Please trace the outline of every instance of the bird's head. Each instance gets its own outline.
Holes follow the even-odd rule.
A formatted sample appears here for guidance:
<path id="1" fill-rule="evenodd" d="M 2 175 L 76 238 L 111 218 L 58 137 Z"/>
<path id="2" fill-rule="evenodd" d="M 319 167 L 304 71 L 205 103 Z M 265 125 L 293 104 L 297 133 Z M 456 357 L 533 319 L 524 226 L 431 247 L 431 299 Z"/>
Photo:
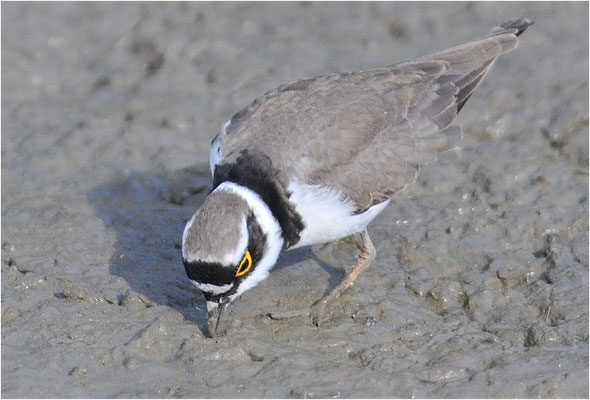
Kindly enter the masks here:
<path id="1" fill-rule="evenodd" d="M 209 333 L 213 338 L 216 334 L 217 324 L 225 307 L 245 291 L 253 287 L 268 276 L 270 270 L 275 264 L 283 244 L 278 225 L 259 197 L 253 202 L 247 195 L 256 196 L 252 191 L 233 190 L 231 186 L 228 190 L 216 190 L 210 194 L 186 225 L 183 234 L 182 256 L 186 272 L 189 278 L 203 293 L 207 303 Z"/>

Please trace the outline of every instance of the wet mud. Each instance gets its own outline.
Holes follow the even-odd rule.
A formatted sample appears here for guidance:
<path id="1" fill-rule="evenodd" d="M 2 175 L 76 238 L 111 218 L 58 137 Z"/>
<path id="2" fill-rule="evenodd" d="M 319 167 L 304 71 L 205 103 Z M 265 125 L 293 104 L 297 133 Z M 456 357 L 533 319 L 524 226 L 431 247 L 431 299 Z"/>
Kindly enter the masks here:
<path id="1" fill-rule="evenodd" d="M 563 397 L 588 398 L 588 3 L 283 3 L 5 3 L 2 15 L 2 397 Z M 500 59 L 457 118 L 464 128 L 464 145 L 423 169 L 416 183 L 403 193 L 368 228 L 378 253 L 374 263 L 330 310 L 324 324 L 317 329 L 307 318 L 273 321 L 265 314 L 308 307 L 338 283 L 359 252 L 359 237 L 284 253 L 268 279 L 230 306 L 220 326 L 223 337 L 207 339 L 204 299 L 185 277 L 180 254 L 183 225 L 203 200 L 211 183 L 207 162 L 209 142 L 225 121 L 258 95 L 284 82 L 325 73 L 383 66 L 455 45 L 482 35 L 498 23 L 524 14 L 537 21 L 523 36 L 518 49 Z"/>

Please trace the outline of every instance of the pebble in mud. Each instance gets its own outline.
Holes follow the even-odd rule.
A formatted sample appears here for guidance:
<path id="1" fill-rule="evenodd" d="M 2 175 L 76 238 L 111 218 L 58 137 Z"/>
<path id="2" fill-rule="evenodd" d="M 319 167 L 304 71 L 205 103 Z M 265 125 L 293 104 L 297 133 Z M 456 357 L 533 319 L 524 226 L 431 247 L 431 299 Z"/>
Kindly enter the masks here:
<path id="1" fill-rule="evenodd" d="M 466 305 L 467 296 L 461 284 L 455 281 L 440 281 L 435 284 L 435 286 L 428 291 L 426 296 L 427 300 L 432 306 L 437 313 L 448 312 L 457 309 L 461 309 Z"/>
<path id="2" fill-rule="evenodd" d="M 119 298 L 118 302 L 120 306 L 139 309 L 152 307 L 155 304 L 144 296 L 135 292 L 129 289 L 124 295 Z"/>
<path id="3" fill-rule="evenodd" d="M 525 285 L 536 281 L 542 279 L 542 275 L 547 271 L 547 267 L 542 259 L 537 258 L 529 252 L 520 251 L 518 252 L 508 252 L 501 258 L 497 258 L 492 261 L 489 267 L 490 272 L 496 271 L 496 275 L 505 287 L 513 287 L 519 285 Z"/>
<path id="4" fill-rule="evenodd" d="M 20 315 L 21 314 L 19 309 L 14 307 L 8 306 L 2 308 L 1 320 L 2 324 L 7 324 L 17 319 Z"/>
<path id="5" fill-rule="evenodd" d="M 76 366 L 69 372 L 68 376 L 73 376 L 71 377 L 79 378 L 87 376 L 89 371 L 88 370 L 88 369 L 84 367 L 80 367 Z"/>

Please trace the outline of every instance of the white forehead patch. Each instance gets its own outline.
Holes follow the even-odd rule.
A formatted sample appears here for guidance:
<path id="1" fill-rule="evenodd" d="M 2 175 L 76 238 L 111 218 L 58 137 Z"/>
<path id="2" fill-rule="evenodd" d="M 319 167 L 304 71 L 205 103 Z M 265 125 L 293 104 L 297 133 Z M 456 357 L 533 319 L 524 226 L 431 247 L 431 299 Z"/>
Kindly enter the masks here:
<path id="1" fill-rule="evenodd" d="M 202 291 L 210 293 L 214 295 L 222 294 L 227 292 L 235 285 L 232 283 L 224 285 L 216 285 L 204 283 L 200 283 L 193 280 L 190 281 L 196 286 L 196 287 Z"/>

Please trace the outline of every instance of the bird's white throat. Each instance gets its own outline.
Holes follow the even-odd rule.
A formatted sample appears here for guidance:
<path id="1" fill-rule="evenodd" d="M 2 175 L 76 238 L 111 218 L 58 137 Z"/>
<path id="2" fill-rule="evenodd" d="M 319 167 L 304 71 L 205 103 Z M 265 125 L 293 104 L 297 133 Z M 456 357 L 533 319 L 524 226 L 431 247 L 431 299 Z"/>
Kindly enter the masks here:
<path id="1" fill-rule="evenodd" d="M 242 282 L 234 295 L 232 295 L 232 299 L 238 296 L 245 291 L 255 286 L 261 281 L 265 279 L 276 262 L 282 249 L 284 241 L 283 242 L 282 233 L 279 223 L 273 215 L 270 209 L 258 194 L 252 190 L 248 188 L 232 182 L 223 182 L 213 191 L 227 191 L 236 194 L 246 201 L 249 207 L 252 211 L 266 238 L 266 246 L 263 252 L 263 256 L 256 266 L 253 272 L 246 277 Z"/>

